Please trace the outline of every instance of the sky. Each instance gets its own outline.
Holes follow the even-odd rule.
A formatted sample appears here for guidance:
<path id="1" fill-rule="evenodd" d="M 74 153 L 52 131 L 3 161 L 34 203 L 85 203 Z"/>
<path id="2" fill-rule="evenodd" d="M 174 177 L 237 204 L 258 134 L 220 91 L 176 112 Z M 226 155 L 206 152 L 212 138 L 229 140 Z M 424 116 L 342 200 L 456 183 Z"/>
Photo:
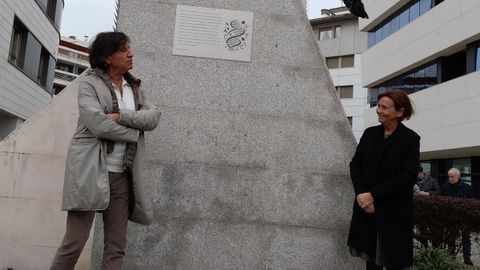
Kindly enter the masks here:
<path id="1" fill-rule="evenodd" d="M 115 7 L 115 0 L 65 0 L 65 5 L 62 17 L 61 29 L 60 30 L 62 36 L 75 36 L 81 40 L 89 40 L 97 34 L 97 33 L 105 31 L 112 31 L 114 23 Z M 342 0 L 309 0 L 307 16 L 311 19 L 320 17 L 321 9 L 328 8 L 334 8 L 343 5 Z"/>
<path id="2" fill-rule="evenodd" d="M 321 16 L 321 9 L 329 9 L 338 7 L 343 6 L 343 1 L 341 0 L 308 0 L 307 14 L 310 20 L 311 19 L 317 18 Z"/>
<path id="3" fill-rule="evenodd" d="M 88 40 L 100 32 L 113 30 L 115 10 L 115 0 L 65 0 L 65 4 L 62 16 L 62 20 L 60 30 L 62 36 L 76 36 L 78 39 L 83 40 L 87 39 L 83 36 L 88 36 Z"/>

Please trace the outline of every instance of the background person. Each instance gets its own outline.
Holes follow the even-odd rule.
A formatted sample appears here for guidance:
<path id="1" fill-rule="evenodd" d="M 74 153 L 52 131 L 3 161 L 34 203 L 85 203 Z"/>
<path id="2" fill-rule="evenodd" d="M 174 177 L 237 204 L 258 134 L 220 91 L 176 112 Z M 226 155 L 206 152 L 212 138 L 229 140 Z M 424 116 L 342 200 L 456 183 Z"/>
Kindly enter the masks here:
<path id="1" fill-rule="evenodd" d="M 424 172 L 422 167 L 420 165 L 419 170 L 417 177 L 417 181 L 416 185 L 419 187 L 419 191 L 414 194 L 417 195 L 426 196 L 435 195 L 440 195 L 441 191 L 440 184 L 439 186 L 438 181 L 425 173 Z"/>
<path id="2" fill-rule="evenodd" d="M 413 131 L 400 123 L 405 119 L 409 119 L 414 112 L 411 102 L 407 94 L 401 91 L 396 90 L 380 94 L 376 111 L 380 125 L 366 129 L 358 145 L 354 156 L 350 164 L 351 177 L 356 197 L 353 208 L 353 212 L 348 240 L 348 244 L 351 254 L 366 260 L 366 269 L 411 269 L 413 257 L 413 194 L 412 189 L 416 181 L 419 163 L 419 149 L 420 137 Z"/>
<path id="3" fill-rule="evenodd" d="M 448 182 L 443 185 L 441 189 L 441 195 L 446 196 L 462 198 L 473 198 L 472 190 L 471 186 L 461 181 L 461 174 L 459 169 L 455 168 L 451 168 L 448 172 Z M 462 231 L 462 251 L 463 255 L 464 263 L 468 265 L 473 265 L 473 264 L 470 258 L 471 256 L 471 247 L 470 232 L 466 231 Z M 449 251 L 453 256 L 455 253 L 455 245 L 456 235 L 449 237 L 448 242 Z"/>
<path id="4" fill-rule="evenodd" d="M 104 250 L 102 264 L 104 270 L 123 270 L 125 251 L 127 240 L 127 220 L 142 224 L 149 224 L 153 217 L 152 205 L 148 197 L 143 168 L 147 162 L 143 131 L 153 130 L 158 124 L 160 113 L 158 109 L 146 99 L 140 87 L 140 81 L 127 72 L 133 68 L 133 58 L 129 38 L 122 32 L 104 32 L 97 35 L 90 48 L 90 63 L 91 67 L 81 79 L 79 86 L 78 98 L 79 116 L 76 129 L 68 149 L 63 191 L 62 210 L 68 211 L 65 236 L 54 258 L 50 270 L 69 270 L 74 268 L 88 238 L 96 211 L 102 213 L 104 226 Z"/>

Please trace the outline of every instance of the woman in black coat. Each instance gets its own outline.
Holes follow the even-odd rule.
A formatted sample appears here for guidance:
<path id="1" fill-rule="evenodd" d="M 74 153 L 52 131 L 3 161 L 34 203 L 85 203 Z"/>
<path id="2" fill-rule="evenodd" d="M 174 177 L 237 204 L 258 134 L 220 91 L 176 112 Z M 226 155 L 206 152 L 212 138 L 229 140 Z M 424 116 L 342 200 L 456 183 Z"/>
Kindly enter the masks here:
<path id="1" fill-rule="evenodd" d="M 358 145 L 354 156 L 350 164 L 350 171 L 356 197 L 353 208 L 353 212 L 348 242 L 352 256 L 360 257 L 366 261 L 367 269 L 411 269 L 413 256 L 413 187 L 416 182 L 419 163 L 419 145 L 420 137 L 413 131 L 400 123 L 405 119 L 409 119 L 413 114 L 413 108 L 408 95 L 401 91 L 395 90 L 378 95 L 379 100 L 376 111 L 381 125 L 371 127 L 366 129 Z"/>

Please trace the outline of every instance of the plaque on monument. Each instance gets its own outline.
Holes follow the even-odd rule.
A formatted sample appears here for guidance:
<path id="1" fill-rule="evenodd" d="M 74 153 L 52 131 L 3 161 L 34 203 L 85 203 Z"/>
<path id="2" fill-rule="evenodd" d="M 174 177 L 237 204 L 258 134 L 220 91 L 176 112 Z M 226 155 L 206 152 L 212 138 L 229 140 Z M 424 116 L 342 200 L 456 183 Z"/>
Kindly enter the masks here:
<path id="1" fill-rule="evenodd" d="M 232 60 L 241 61 L 251 61 L 251 55 L 252 32 L 253 20 L 253 12 L 206 8 L 190 6 L 178 5 L 176 11 L 176 18 L 173 49 L 173 55 L 179 55 Z"/>

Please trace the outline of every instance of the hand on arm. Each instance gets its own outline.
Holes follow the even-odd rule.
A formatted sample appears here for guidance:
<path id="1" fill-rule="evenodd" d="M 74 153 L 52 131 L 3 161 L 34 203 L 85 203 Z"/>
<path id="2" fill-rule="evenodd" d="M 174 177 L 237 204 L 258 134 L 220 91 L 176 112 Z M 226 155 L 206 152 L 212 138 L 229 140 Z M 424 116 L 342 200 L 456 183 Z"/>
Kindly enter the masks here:
<path id="1" fill-rule="evenodd" d="M 116 123 L 119 124 L 120 120 L 120 114 L 118 113 L 111 113 L 106 115 Z"/>
<path id="2" fill-rule="evenodd" d="M 118 113 L 106 114 L 98 99 L 97 94 L 91 83 L 87 80 L 80 81 L 78 98 L 79 114 L 82 122 L 93 134 L 99 138 L 113 140 L 113 141 L 136 142 L 139 136 L 139 131 L 134 129 L 117 124 L 115 121 L 120 121 L 120 116 Z"/>
<path id="3" fill-rule="evenodd" d="M 121 109 L 120 112 L 120 117 L 119 124 L 128 127 L 136 129 L 143 131 L 150 131 L 156 128 L 158 124 L 160 117 L 160 112 L 157 107 L 146 100 L 144 100 L 143 106 L 137 111 L 133 110 Z"/>

